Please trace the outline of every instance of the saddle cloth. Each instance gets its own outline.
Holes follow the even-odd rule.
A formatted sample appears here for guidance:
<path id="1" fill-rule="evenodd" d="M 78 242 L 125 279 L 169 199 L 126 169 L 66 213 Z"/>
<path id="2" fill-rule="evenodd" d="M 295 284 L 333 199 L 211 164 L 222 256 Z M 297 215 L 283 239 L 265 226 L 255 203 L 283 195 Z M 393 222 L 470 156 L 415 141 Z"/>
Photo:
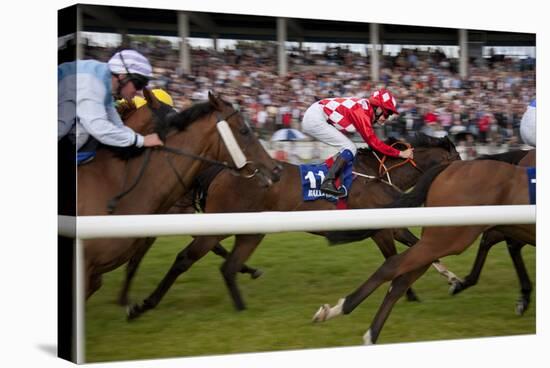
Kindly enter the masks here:
<path id="1" fill-rule="evenodd" d="M 336 201 L 339 208 L 347 208 L 345 200 L 346 197 L 339 199 L 332 195 L 322 192 L 320 189 L 321 184 L 327 175 L 329 169 L 334 161 L 332 157 L 320 164 L 306 164 L 300 165 L 300 170 L 303 201 L 313 201 L 319 199 L 325 199 L 335 203 Z M 350 161 L 344 168 L 339 178 L 336 179 L 336 186 L 342 185 L 341 180 L 343 177 L 343 185 L 349 194 L 353 180 L 352 168 L 353 166 Z"/>
<path id="2" fill-rule="evenodd" d="M 526 169 L 527 173 L 528 180 L 529 196 L 529 200 L 530 204 L 536 204 L 536 168 L 534 167 L 529 167 Z"/>

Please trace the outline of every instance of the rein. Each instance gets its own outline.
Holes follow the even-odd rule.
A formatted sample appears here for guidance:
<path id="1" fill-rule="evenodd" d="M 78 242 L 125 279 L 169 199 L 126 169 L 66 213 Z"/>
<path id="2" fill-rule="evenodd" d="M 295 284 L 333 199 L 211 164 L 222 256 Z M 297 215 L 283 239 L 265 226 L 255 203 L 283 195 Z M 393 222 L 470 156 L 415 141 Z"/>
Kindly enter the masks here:
<path id="1" fill-rule="evenodd" d="M 117 195 L 108 201 L 107 206 L 108 213 L 111 214 L 113 213 L 117 205 L 120 200 L 134 189 L 137 185 L 143 176 L 146 168 L 150 160 L 152 150 L 146 150 L 144 159 L 141 167 L 136 179 L 130 187 Z"/>
<path id="2" fill-rule="evenodd" d="M 410 163 L 412 166 L 421 172 L 423 172 L 423 170 L 419 168 L 414 159 L 408 158 L 388 168 L 386 167 L 385 162 L 387 158 L 387 155 L 384 155 L 382 159 L 380 159 L 376 152 L 372 151 L 379 162 L 380 163 L 379 168 L 379 177 L 386 175 L 391 185 L 391 180 L 389 174 L 390 171 L 397 168 Z M 411 149 L 413 147 L 409 143 L 403 142 L 396 142 L 391 145 L 391 148 L 398 144 L 404 145 L 407 149 Z"/>

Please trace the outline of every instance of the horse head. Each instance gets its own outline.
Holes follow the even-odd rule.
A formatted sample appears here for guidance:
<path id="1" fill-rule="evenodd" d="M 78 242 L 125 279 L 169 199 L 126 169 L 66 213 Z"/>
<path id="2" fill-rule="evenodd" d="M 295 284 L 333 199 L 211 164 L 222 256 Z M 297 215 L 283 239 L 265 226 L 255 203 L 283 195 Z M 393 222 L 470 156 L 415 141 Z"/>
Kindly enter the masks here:
<path id="1" fill-rule="evenodd" d="M 461 159 L 460 155 L 452 141 L 446 136 L 442 138 L 435 138 L 422 133 L 416 133 L 412 140 L 410 142 L 414 148 L 414 158 L 421 169 L 425 171 L 434 166 L 442 164 L 448 164 L 454 161 Z"/>
<path id="2" fill-rule="evenodd" d="M 217 135 L 225 148 L 223 154 L 223 159 L 232 161 L 239 173 L 246 177 L 251 177 L 258 175 L 265 185 L 268 186 L 280 179 L 282 166 L 270 157 L 260 142 L 257 136 L 243 117 L 239 110 L 219 97 L 209 92 L 208 97 L 208 102 L 215 112 L 212 116 L 215 118 L 218 133 Z"/>

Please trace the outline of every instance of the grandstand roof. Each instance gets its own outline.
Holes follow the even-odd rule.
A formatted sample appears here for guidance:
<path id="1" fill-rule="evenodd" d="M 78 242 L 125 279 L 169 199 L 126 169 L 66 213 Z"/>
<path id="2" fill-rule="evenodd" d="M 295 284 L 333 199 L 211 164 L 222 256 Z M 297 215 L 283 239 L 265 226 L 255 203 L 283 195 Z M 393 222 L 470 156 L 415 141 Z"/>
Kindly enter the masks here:
<path id="1" fill-rule="evenodd" d="M 178 36 L 177 16 L 178 10 L 173 10 L 93 5 L 81 5 L 82 15 L 83 31 L 94 32 L 120 33 L 125 30 L 130 34 L 139 34 L 165 36 Z M 276 40 L 277 34 L 276 16 L 257 16 L 219 13 L 189 12 L 190 37 L 212 38 L 213 34 L 222 39 Z M 369 27 L 367 23 L 306 19 L 288 18 L 287 25 L 287 41 L 346 43 L 369 43 Z M 384 44 L 436 45 L 458 45 L 458 33 L 456 29 L 418 26 L 383 24 L 380 28 L 380 41 Z M 535 34 L 474 30 L 468 30 L 468 41 L 472 43 L 480 43 L 486 46 L 535 46 L 536 40 Z"/>

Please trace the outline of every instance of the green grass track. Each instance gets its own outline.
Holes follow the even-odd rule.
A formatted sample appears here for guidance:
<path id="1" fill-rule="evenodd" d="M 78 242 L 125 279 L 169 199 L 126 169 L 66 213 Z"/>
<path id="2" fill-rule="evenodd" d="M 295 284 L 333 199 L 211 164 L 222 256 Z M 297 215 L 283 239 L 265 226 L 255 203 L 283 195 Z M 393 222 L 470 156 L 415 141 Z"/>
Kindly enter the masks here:
<path id="1" fill-rule="evenodd" d="M 130 323 L 126 321 L 125 310 L 114 303 L 123 279 L 124 267 L 105 275 L 103 287 L 87 301 L 86 308 L 86 360 L 90 362 L 143 359 L 359 345 L 388 287 L 383 285 L 352 313 L 320 324 L 311 324 L 311 318 L 320 305 L 326 303 L 333 305 L 367 279 L 383 263 L 383 257 L 372 241 L 329 247 L 324 238 L 304 233 L 268 234 L 247 264 L 262 269 L 266 273 L 254 281 L 247 275 L 239 274 L 238 279 L 248 309 L 240 313 L 234 309 L 219 270 L 222 260 L 211 252 L 182 275 L 157 308 Z M 535 294 L 532 299 L 530 308 L 522 318 L 515 315 L 515 302 L 519 294 L 518 281 L 506 248 L 503 242 L 492 249 L 478 285 L 456 296 L 450 296 L 445 280 L 432 268 L 413 286 L 422 302 L 408 302 L 402 299 L 397 303 L 380 336 L 378 344 L 535 333 Z M 190 242 L 190 237 L 160 237 L 145 258 L 133 284 L 131 299 L 139 302 L 151 292 L 171 265 L 178 251 Z M 442 261 L 461 278 L 470 270 L 477 248 L 477 242 L 463 254 L 446 258 Z M 525 246 L 523 254 L 531 280 L 535 282 L 535 247 Z M 230 250 L 234 238 L 229 238 L 222 243 Z M 399 251 L 406 249 L 399 245 Z"/>

